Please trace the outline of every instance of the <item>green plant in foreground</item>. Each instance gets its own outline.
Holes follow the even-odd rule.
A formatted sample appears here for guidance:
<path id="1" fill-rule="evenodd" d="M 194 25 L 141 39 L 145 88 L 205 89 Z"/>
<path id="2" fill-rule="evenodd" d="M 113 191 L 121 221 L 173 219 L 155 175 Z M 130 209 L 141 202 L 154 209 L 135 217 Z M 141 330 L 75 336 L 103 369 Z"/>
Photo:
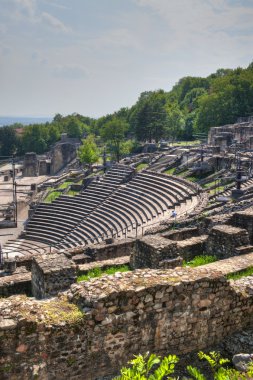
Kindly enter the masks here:
<path id="1" fill-rule="evenodd" d="M 135 356 L 135 358 L 128 362 L 132 367 L 124 367 L 120 370 L 121 375 L 113 379 L 116 380 L 179 380 L 179 377 L 171 377 L 168 375 L 173 375 L 176 363 L 180 360 L 176 355 L 169 355 L 161 360 L 161 357 L 156 355 L 147 353 L 148 354 Z M 253 365 L 249 366 L 248 373 L 243 373 L 231 368 L 226 368 L 223 366 L 231 362 L 227 359 L 222 358 L 220 354 L 216 352 L 210 352 L 208 355 L 200 351 L 198 355 L 201 360 L 207 361 L 213 376 L 213 380 L 248 380 L 252 379 L 253 373 Z M 182 377 L 186 380 L 206 380 L 206 377 L 200 372 L 198 368 L 191 366 L 186 366 L 187 371 L 191 377 Z"/>
<path id="2" fill-rule="evenodd" d="M 197 256 L 192 260 L 188 262 L 184 261 L 183 264 L 184 267 L 195 267 L 207 264 L 214 262 L 218 260 L 216 256 L 214 255 L 199 255 L 201 256 Z"/>
<path id="3" fill-rule="evenodd" d="M 129 368 L 125 367 L 121 369 L 121 376 L 115 378 L 114 380 L 161 380 L 174 372 L 175 365 L 179 360 L 176 355 L 169 355 L 161 360 L 161 357 L 154 354 L 149 355 L 147 352 L 144 356 L 141 355 L 135 356 L 135 358 L 128 363 L 133 367 Z M 166 377 L 166 379 L 173 379 L 170 377 Z"/>

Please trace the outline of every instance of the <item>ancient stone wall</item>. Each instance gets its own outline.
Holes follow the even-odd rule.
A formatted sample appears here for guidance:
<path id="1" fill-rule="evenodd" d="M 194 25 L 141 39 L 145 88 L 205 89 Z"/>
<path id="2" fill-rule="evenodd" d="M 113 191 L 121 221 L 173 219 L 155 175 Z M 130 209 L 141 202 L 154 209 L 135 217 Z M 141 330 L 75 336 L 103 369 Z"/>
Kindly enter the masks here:
<path id="1" fill-rule="evenodd" d="M 109 276 L 74 285 L 67 294 L 68 302 L 61 299 L 54 299 L 42 302 L 21 297 L 14 297 L 0 300 L 0 325 L 1 379 L 12 380 L 37 378 L 41 380 L 47 379 L 56 380 L 95 380 L 114 374 L 135 354 L 144 353 L 148 351 L 163 355 L 170 353 L 182 354 L 196 350 L 204 349 L 219 342 L 225 337 L 252 324 L 253 306 L 253 278 L 247 278 L 237 286 L 235 282 L 230 283 L 218 272 L 211 272 L 204 269 L 178 269 L 176 270 L 141 270 Z"/>
<path id="2" fill-rule="evenodd" d="M 83 247 L 77 248 L 70 250 L 71 256 L 74 261 L 79 263 L 83 263 L 89 261 L 99 261 L 106 260 L 126 256 L 130 256 L 132 252 L 135 245 L 135 240 L 127 239 L 123 241 L 118 241 L 111 244 L 107 244 L 103 243 L 95 245 L 91 245 L 88 247 Z"/>
<path id="3" fill-rule="evenodd" d="M 168 261 L 173 260 L 176 267 L 178 266 L 178 262 L 174 260 L 178 258 L 177 249 L 177 243 L 171 240 L 165 238 L 159 235 L 147 235 L 142 238 L 137 240 L 136 244 L 130 259 L 130 263 L 131 267 L 136 269 L 141 268 L 158 268 L 162 266 L 164 261 L 167 261 L 166 268 L 168 265 Z"/>
<path id="4" fill-rule="evenodd" d="M 76 147 L 74 144 L 68 143 L 58 143 L 60 144 L 56 144 L 52 150 L 51 167 L 51 173 L 49 174 L 53 175 L 55 174 L 64 167 L 75 158 L 76 158 Z"/>
<path id="5" fill-rule="evenodd" d="M 25 155 L 23 169 L 23 176 L 26 177 L 33 177 L 38 175 L 38 161 L 36 153 L 32 153 L 32 152 L 30 153 L 26 153 Z"/>
<path id="6" fill-rule="evenodd" d="M 75 283 L 77 275 L 77 269 L 75 264 L 71 260 L 67 259 L 65 255 L 55 254 L 49 255 L 42 255 L 34 257 L 32 265 L 32 295 L 39 299 L 44 298 L 56 295 L 60 292 L 69 288 L 71 284 Z"/>
<path id="7" fill-rule="evenodd" d="M 231 224 L 235 225 L 236 226 L 244 228 L 248 231 L 250 242 L 252 245 L 253 241 L 253 210 L 252 208 L 247 210 L 234 213 L 231 219 Z"/>
<path id="8" fill-rule="evenodd" d="M 206 244 L 206 251 L 208 254 L 215 255 L 220 259 L 221 259 L 236 255 L 236 248 L 241 246 L 245 246 L 249 245 L 249 237 L 248 232 L 244 229 L 227 225 L 219 225 L 213 227 L 209 234 Z"/>
<path id="9" fill-rule="evenodd" d="M 32 293 L 31 288 L 31 273 L 27 271 L 25 267 L 19 267 L 13 274 L 0 277 L 0 297 L 8 297 L 15 294 L 24 294 L 30 297 Z"/>
<path id="10" fill-rule="evenodd" d="M 253 134 L 253 123 L 251 119 L 247 122 L 237 123 L 223 126 L 219 127 L 214 127 L 210 128 L 208 136 L 208 144 L 213 145 L 219 145 L 223 149 L 227 147 L 227 146 L 231 144 L 233 139 L 239 142 L 245 142 L 250 139 Z"/>

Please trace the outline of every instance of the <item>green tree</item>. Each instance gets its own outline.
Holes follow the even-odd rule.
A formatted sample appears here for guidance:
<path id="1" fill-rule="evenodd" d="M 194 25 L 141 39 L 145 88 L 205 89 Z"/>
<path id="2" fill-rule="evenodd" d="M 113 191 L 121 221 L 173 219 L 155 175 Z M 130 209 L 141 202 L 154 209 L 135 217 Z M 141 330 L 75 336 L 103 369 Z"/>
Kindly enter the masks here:
<path id="1" fill-rule="evenodd" d="M 172 141 L 179 137 L 182 137 L 182 135 L 184 131 L 185 121 L 183 113 L 180 109 L 178 105 L 174 103 L 167 106 L 167 117 L 166 134 Z"/>
<path id="2" fill-rule="evenodd" d="M 109 148 L 111 152 L 111 153 L 115 158 L 118 162 L 119 161 L 122 154 L 122 149 L 125 136 L 126 133 L 129 127 L 128 123 L 116 118 L 111 119 L 113 120 L 107 122 L 101 129 L 101 136 L 105 142 L 109 144 Z"/>
<path id="3" fill-rule="evenodd" d="M 142 93 L 138 100 L 136 104 L 133 108 L 130 113 L 130 122 L 133 130 L 138 141 L 147 141 L 152 142 L 152 140 L 158 141 L 160 139 L 165 136 L 166 124 L 166 114 L 165 105 L 167 100 L 167 96 L 163 90 L 152 92 L 146 92 Z"/>
<path id="4" fill-rule="evenodd" d="M 5 156 L 9 156 L 17 152 L 17 151 L 19 147 L 19 141 L 17 135 L 16 137 L 15 129 L 10 126 L 5 126 L 0 128 L 0 155 Z"/>
<path id="5" fill-rule="evenodd" d="M 89 135 L 84 139 L 82 140 L 82 144 L 79 148 L 77 153 L 80 160 L 83 164 L 87 164 L 90 166 L 98 161 L 99 157 L 99 150 L 95 142 L 95 138 L 94 135 Z"/>

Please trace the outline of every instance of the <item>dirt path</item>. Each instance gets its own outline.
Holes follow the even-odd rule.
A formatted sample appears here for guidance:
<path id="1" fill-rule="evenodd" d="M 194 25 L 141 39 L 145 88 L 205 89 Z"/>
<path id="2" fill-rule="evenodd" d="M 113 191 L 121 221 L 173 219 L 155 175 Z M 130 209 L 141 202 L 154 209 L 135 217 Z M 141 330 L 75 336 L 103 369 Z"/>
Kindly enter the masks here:
<path id="1" fill-rule="evenodd" d="M 24 223 L 26 220 L 28 216 L 28 212 L 29 206 L 27 205 L 22 204 L 22 206 L 20 210 L 20 205 L 18 205 L 18 224 L 16 228 L 10 228 L 0 229 L 0 238 L 0 242 L 2 246 L 9 240 L 16 239 L 24 228 Z M 1 236 L 1 235 L 5 235 L 7 234 L 11 236 Z"/>

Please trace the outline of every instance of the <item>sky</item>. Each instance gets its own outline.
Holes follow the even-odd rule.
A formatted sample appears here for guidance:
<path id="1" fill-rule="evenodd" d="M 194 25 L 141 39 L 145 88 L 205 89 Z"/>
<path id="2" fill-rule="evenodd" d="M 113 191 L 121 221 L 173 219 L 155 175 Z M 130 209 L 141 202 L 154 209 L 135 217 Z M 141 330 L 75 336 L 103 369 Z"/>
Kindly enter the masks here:
<path id="1" fill-rule="evenodd" d="M 220 68 L 247 67 L 253 60 L 253 0 L 0 0 L 0 115 L 17 116 L 54 116 L 57 112 L 66 115 L 76 112 L 91 117 L 98 117 L 115 111 L 123 107 L 130 107 L 136 102 L 141 92 L 160 89 L 169 91 L 178 80 L 185 76 L 206 76 Z"/>

